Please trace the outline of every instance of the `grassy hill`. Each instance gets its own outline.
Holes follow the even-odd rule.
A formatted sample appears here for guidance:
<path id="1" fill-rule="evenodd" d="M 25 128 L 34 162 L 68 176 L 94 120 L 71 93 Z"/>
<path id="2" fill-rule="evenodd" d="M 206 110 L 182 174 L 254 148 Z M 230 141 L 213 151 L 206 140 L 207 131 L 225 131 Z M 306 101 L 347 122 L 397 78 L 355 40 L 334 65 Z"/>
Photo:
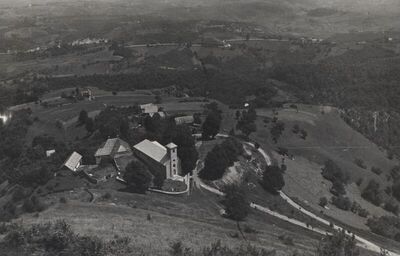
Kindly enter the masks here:
<path id="1" fill-rule="evenodd" d="M 106 190 L 92 190 L 96 198 L 92 203 L 82 202 L 75 196 L 80 190 L 63 194 L 55 194 L 46 198 L 49 203 L 54 203 L 49 209 L 37 215 L 24 215 L 16 222 L 23 222 L 25 226 L 63 219 L 70 224 L 73 230 L 82 235 L 94 235 L 106 240 L 113 239 L 115 235 L 122 237 L 127 236 L 132 240 L 131 244 L 139 251 L 147 255 L 167 255 L 172 243 L 180 241 L 186 246 L 198 250 L 219 240 L 230 248 L 249 243 L 268 250 L 275 249 L 278 255 L 288 255 L 296 251 L 309 255 L 313 255 L 317 237 L 294 227 L 280 228 L 281 224 L 272 218 L 255 212 L 251 214 L 246 222 L 240 224 L 243 230 L 250 228 L 256 231 L 244 232 L 245 238 L 241 236 L 236 223 L 219 216 L 218 200 L 212 196 L 196 190 L 190 197 L 174 197 L 155 194 L 142 195 L 118 192 L 112 191 L 110 197 L 105 197 Z M 284 244 L 278 237 L 285 234 L 293 238 L 294 245 L 290 246 Z M 60 203 L 56 200 L 63 196 L 67 198 L 67 203 Z"/>
<path id="2" fill-rule="evenodd" d="M 388 160 L 386 152 L 347 125 L 340 117 L 339 111 L 335 108 L 300 105 L 298 113 L 295 109 L 287 108 L 278 111 L 277 119 L 285 124 L 285 130 L 276 145 L 272 142 L 268 126 L 261 119 L 258 124 L 258 131 L 252 137 L 267 148 L 276 149 L 280 147 L 287 148 L 293 158 L 285 157 L 285 163 L 288 169 L 285 174 L 286 186 L 283 190 L 291 196 L 297 197 L 302 203 L 311 207 L 318 212 L 322 210 L 325 214 L 357 228 L 366 229 L 365 223 L 367 219 L 359 217 L 355 214 L 337 209 L 334 205 L 329 205 L 329 209 L 323 209 L 318 205 L 320 198 L 325 196 L 329 199 L 332 195 L 329 191 L 333 183 L 323 178 L 321 174 L 324 163 L 328 159 L 332 160 L 350 175 L 350 180 L 347 186 L 347 196 L 353 201 L 357 202 L 374 216 L 389 215 L 390 213 L 364 200 L 360 195 L 370 180 L 376 180 L 380 185 L 381 190 L 391 185 L 391 181 L 388 178 L 390 171 L 398 162 L 397 160 Z M 307 139 L 303 139 L 292 131 L 293 125 L 298 125 L 308 133 Z M 257 112 L 262 118 L 274 116 L 270 110 L 261 110 Z M 275 152 L 271 152 L 277 162 L 281 161 L 282 156 Z M 380 169 L 382 173 L 378 175 L 370 170 L 373 166 Z M 382 196 L 390 201 L 390 196 L 381 191 Z M 362 161 L 364 166 L 360 167 L 357 161 Z"/>

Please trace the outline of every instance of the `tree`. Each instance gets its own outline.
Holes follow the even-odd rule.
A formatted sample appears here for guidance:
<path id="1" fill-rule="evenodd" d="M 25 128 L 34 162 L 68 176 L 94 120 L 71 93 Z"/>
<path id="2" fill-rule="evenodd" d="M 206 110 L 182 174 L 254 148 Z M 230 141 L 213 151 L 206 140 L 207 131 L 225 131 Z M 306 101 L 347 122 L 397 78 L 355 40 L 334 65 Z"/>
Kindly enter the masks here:
<path id="1" fill-rule="evenodd" d="M 82 110 L 79 115 L 78 120 L 79 123 L 81 124 L 85 124 L 86 120 L 88 117 L 88 113 L 84 110 Z"/>
<path id="2" fill-rule="evenodd" d="M 308 135 L 307 131 L 306 131 L 303 129 L 301 129 L 300 133 L 300 137 L 305 140 L 306 139 Z"/>
<path id="3" fill-rule="evenodd" d="M 217 180 L 223 177 L 224 174 L 226 169 L 229 165 L 229 158 L 226 152 L 222 146 L 220 145 L 216 145 L 207 155 L 205 159 L 204 168 L 200 171 L 199 175 L 202 179 L 209 180 Z"/>
<path id="4" fill-rule="evenodd" d="M 228 218 L 230 218 L 236 221 L 240 221 L 244 220 L 247 216 L 249 211 L 249 204 L 247 200 L 245 192 L 238 186 L 236 185 L 229 185 L 224 188 L 225 196 L 222 202 L 225 208 L 225 212 Z"/>
<path id="5" fill-rule="evenodd" d="M 162 97 L 160 95 L 156 95 L 155 98 L 155 102 L 156 104 L 160 104 L 162 101 Z"/>
<path id="6" fill-rule="evenodd" d="M 298 124 L 297 124 L 293 125 L 293 127 L 292 132 L 296 134 L 298 134 L 300 132 L 300 128 Z"/>
<path id="7" fill-rule="evenodd" d="M 128 184 L 131 189 L 136 192 L 141 193 L 145 193 L 150 186 L 152 180 L 152 176 L 145 165 L 138 161 L 133 161 L 128 164 L 126 168 L 126 172 L 124 177 Z"/>
<path id="8" fill-rule="evenodd" d="M 240 110 L 237 110 L 235 114 L 236 118 L 236 120 L 239 120 L 241 116 L 241 114 Z"/>
<path id="9" fill-rule="evenodd" d="M 202 134 L 203 138 L 214 138 L 218 133 L 220 129 L 220 125 L 222 120 L 219 114 L 213 111 L 209 113 L 202 127 Z"/>
<path id="10" fill-rule="evenodd" d="M 204 167 L 199 174 L 200 177 L 206 180 L 217 180 L 223 177 L 227 168 L 233 165 L 235 161 L 237 161 L 238 156 L 243 153 L 243 148 L 240 142 L 233 138 L 229 138 L 221 144 L 216 145 L 207 155 L 205 160 Z"/>
<path id="11" fill-rule="evenodd" d="M 180 125 L 176 126 L 173 126 L 175 130 L 173 136 L 172 140 L 178 147 L 178 153 L 177 151 L 178 156 L 181 161 L 182 174 L 185 175 L 190 172 L 195 168 L 198 158 L 198 153 L 195 146 L 195 140 L 192 135 L 191 131 L 189 127 L 185 125 Z"/>
<path id="12" fill-rule="evenodd" d="M 268 191 L 274 194 L 276 194 L 284 187 L 285 183 L 282 170 L 278 166 L 272 165 L 270 166 L 266 166 L 261 182 L 261 185 Z"/>
<path id="13" fill-rule="evenodd" d="M 87 118 L 85 123 L 85 127 L 88 132 L 91 133 L 94 131 L 94 126 L 95 128 L 94 122 L 92 118 Z"/>
<path id="14" fill-rule="evenodd" d="M 195 124 L 201 125 L 200 124 L 202 123 L 201 114 L 202 113 L 195 113 L 194 115 L 193 113 L 194 123 Z"/>
<path id="15" fill-rule="evenodd" d="M 319 205 L 322 207 L 325 207 L 328 203 L 328 199 L 325 197 L 321 197 L 319 201 Z"/>
<path id="16" fill-rule="evenodd" d="M 356 241 L 354 236 L 347 236 L 344 230 L 339 231 L 334 231 L 333 235 L 328 235 L 323 238 L 319 244 L 317 250 L 317 256 L 359 256 L 359 251 L 356 245 Z"/>
<path id="17" fill-rule="evenodd" d="M 382 199 L 380 191 L 380 187 L 379 183 L 374 180 L 370 180 L 367 186 L 363 191 L 361 195 L 364 199 L 372 203 L 377 206 L 381 206 L 379 205 L 382 203 Z"/>

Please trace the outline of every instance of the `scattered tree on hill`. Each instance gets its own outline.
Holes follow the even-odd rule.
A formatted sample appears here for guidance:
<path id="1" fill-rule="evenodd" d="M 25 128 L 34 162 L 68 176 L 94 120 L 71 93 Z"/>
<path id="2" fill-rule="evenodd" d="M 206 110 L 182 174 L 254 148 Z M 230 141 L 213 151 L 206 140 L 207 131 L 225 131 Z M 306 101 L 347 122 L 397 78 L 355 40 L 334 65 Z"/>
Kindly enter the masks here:
<path id="1" fill-rule="evenodd" d="M 156 95 L 155 98 L 155 103 L 158 104 L 162 103 L 162 97 L 160 95 Z"/>
<path id="2" fill-rule="evenodd" d="M 296 134 L 298 134 L 300 131 L 300 126 L 298 124 L 294 124 L 296 125 L 293 125 L 292 132 Z"/>
<path id="3" fill-rule="evenodd" d="M 382 199 L 380 191 L 380 187 L 379 183 L 374 180 L 370 180 L 367 186 L 363 191 L 361 195 L 364 199 L 372 203 L 377 206 L 380 206 L 382 202 Z"/>
<path id="4" fill-rule="evenodd" d="M 222 202 L 225 208 L 225 210 L 227 217 L 232 219 L 236 221 L 240 221 L 244 220 L 247 216 L 249 211 L 249 203 L 247 200 L 245 192 L 239 186 L 235 185 L 229 185 L 224 188 L 225 196 Z"/>
<path id="5" fill-rule="evenodd" d="M 394 182 L 394 183 L 391 190 L 393 196 L 400 202 L 400 181 L 398 181 Z"/>
<path id="6" fill-rule="evenodd" d="M 278 121 L 274 123 L 270 130 L 271 135 L 274 142 L 277 143 L 278 140 L 282 134 L 285 129 L 285 124 L 282 122 L 278 122 Z"/>
<path id="7" fill-rule="evenodd" d="M 325 197 L 321 197 L 319 201 L 319 205 L 322 207 L 325 207 L 328 203 L 328 199 Z"/>
<path id="8" fill-rule="evenodd" d="M 92 118 L 87 118 L 85 123 L 85 127 L 88 132 L 90 133 L 94 132 L 95 126 L 94 122 Z"/>
<path id="9" fill-rule="evenodd" d="M 78 121 L 80 124 L 84 124 L 85 123 L 87 118 L 88 118 L 88 114 L 87 111 L 83 110 L 82 110 L 79 115 L 78 120 Z"/>
<path id="10" fill-rule="evenodd" d="M 336 180 L 340 182 L 345 184 L 348 182 L 349 178 L 349 174 L 341 169 L 336 163 L 331 160 L 327 160 L 325 163 L 324 167 L 322 169 L 322 176 L 326 179 L 333 182 Z"/>
<path id="11" fill-rule="evenodd" d="M 378 218 L 376 217 L 369 218 L 367 222 L 367 225 L 373 233 L 392 239 L 397 241 L 400 242 L 400 218 L 392 216 L 382 216 Z"/>
<path id="12" fill-rule="evenodd" d="M 362 159 L 358 158 L 357 157 L 354 161 L 355 164 L 359 167 L 363 169 L 366 169 L 367 167 Z"/>
<path id="13" fill-rule="evenodd" d="M 319 244 L 317 250 L 317 256 L 356 256 L 360 255 L 358 248 L 356 246 L 356 241 L 354 236 L 348 237 L 343 229 L 342 231 L 334 231 L 333 235 L 328 235 L 323 238 Z"/>
<path id="14" fill-rule="evenodd" d="M 333 196 L 331 200 L 332 200 L 332 204 L 336 206 L 336 207 L 345 211 L 349 211 L 351 208 L 352 204 L 348 197 L 340 196 Z"/>
<path id="15" fill-rule="evenodd" d="M 300 132 L 300 136 L 304 141 L 306 139 L 308 135 L 307 131 L 306 131 L 303 129 L 301 129 Z"/>
<path id="16" fill-rule="evenodd" d="M 145 193 L 150 186 L 152 180 L 152 176 L 145 165 L 138 161 L 133 161 L 128 164 L 126 168 L 126 172 L 124 177 L 128 184 L 131 189 L 136 192 L 141 193 Z"/>
<path id="17" fill-rule="evenodd" d="M 265 190 L 266 190 L 274 194 L 276 194 L 284 187 L 285 183 L 283 175 L 283 172 L 279 166 L 272 165 L 270 166 L 266 166 L 261 182 L 261 184 Z"/>
<path id="18" fill-rule="evenodd" d="M 240 130 L 248 137 L 251 133 L 256 131 L 257 128 L 255 122 L 257 115 L 256 117 L 256 112 L 254 106 L 250 106 L 247 110 L 243 111 L 241 117 L 238 121 L 236 127 L 236 128 Z"/>
<path id="19" fill-rule="evenodd" d="M 202 136 L 207 139 L 210 138 L 214 138 L 218 133 L 219 132 L 222 119 L 221 119 L 220 115 L 214 112 L 210 112 L 212 113 L 209 113 L 203 124 L 202 129 Z"/>

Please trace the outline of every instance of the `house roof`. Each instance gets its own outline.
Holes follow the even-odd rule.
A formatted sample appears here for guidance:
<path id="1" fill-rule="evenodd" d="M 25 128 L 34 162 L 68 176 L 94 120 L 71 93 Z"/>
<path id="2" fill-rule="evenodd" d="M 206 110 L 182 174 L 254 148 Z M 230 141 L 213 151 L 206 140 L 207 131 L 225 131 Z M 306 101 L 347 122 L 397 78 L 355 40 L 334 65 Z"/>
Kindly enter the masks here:
<path id="1" fill-rule="evenodd" d="M 125 152 L 130 151 L 130 147 L 128 143 L 118 138 L 112 138 L 114 139 L 109 139 L 96 151 L 95 156 L 95 157 L 108 156 L 112 156 L 118 153 L 122 153 Z"/>
<path id="2" fill-rule="evenodd" d="M 140 105 L 140 107 L 143 113 L 149 114 L 152 113 L 157 113 L 158 111 L 158 106 L 152 103 L 150 103 L 146 104 Z"/>
<path id="3" fill-rule="evenodd" d="M 72 171 L 76 171 L 76 169 L 82 158 L 82 157 L 83 156 L 76 152 L 73 152 L 70 156 L 66 161 L 64 164 L 64 166 L 68 168 L 68 169 Z"/>
<path id="4" fill-rule="evenodd" d="M 183 116 L 174 118 L 175 122 L 177 125 L 182 124 L 189 124 L 194 122 L 194 117 L 189 115 L 190 116 Z"/>
<path id="5" fill-rule="evenodd" d="M 165 158 L 167 154 L 167 149 L 162 145 L 156 141 L 150 141 L 146 139 L 141 142 L 135 145 L 134 148 L 139 151 L 148 156 L 154 160 L 158 162 L 163 163 Z"/>
<path id="6" fill-rule="evenodd" d="M 149 113 L 150 117 L 152 117 L 156 114 L 158 114 L 161 118 L 165 118 L 166 116 L 165 112 L 161 111 L 157 112 L 155 112 Z"/>

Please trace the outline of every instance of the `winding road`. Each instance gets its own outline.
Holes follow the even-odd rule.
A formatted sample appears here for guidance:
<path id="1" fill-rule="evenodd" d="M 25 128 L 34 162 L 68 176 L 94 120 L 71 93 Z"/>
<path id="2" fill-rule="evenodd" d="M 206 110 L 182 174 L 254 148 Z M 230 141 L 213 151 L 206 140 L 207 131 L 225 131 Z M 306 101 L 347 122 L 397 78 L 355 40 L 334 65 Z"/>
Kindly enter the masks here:
<path id="1" fill-rule="evenodd" d="M 340 231 L 345 230 L 345 233 L 350 236 L 354 236 L 358 246 L 367 250 L 380 254 L 384 250 L 388 256 L 400 256 L 398 253 L 385 249 L 374 243 L 360 236 L 350 232 L 343 228 L 328 221 L 305 209 L 300 205 L 295 202 L 287 195 L 284 192 L 280 191 L 280 195 L 286 202 L 299 211 L 311 218 L 325 225 L 330 226 L 334 229 Z M 250 203 L 250 207 L 254 209 L 270 215 L 290 223 L 320 234 L 325 235 L 330 233 L 321 229 L 313 227 L 308 224 L 281 214 L 277 212 L 273 211 L 268 208 L 254 203 Z M 201 188 L 219 196 L 224 196 L 223 192 L 207 185 L 203 183 L 197 174 L 202 164 L 199 160 L 194 171 L 193 169 L 193 180 L 197 188 Z M 254 144 L 246 141 L 246 144 L 256 149 L 264 158 L 267 165 L 271 165 L 272 163 L 271 159 L 265 151 L 261 148 L 256 148 Z M 230 135 L 223 134 L 219 134 L 215 137 L 219 137 L 226 138 Z"/>

